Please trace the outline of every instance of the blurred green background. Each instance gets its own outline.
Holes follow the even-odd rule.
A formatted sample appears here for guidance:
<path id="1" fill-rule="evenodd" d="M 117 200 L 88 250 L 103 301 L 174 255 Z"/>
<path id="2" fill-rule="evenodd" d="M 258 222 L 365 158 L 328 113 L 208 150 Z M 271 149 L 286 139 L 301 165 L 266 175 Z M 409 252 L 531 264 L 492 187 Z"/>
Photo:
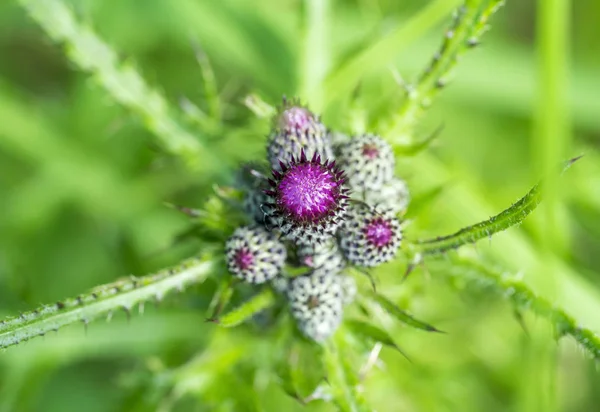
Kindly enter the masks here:
<path id="1" fill-rule="evenodd" d="M 67 297 L 128 274 L 146 274 L 198 251 L 198 241 L 172 242 L 187 226 L 187 218 L 163 206 L 164 201 L 199 207 L 211 191 L 213 183 L 231 183 L 232 165 L 241 160 L 263 158 L 268 122 L 258 120 L 241 102 L 248 93 L 258 93 L 271 105 L 307 89 L 330 127 L 349 132 L 361 127 L 360 118 L 347 116 L 349 85 L 338 93 L 343 104 L 326 104 L 330 90 L 306 80 L 306 73 L 332 71 L 416 15 L 430 1 L 356 0 L 326 0 L 326 59 L 312 61 L 305 44 L 311 7 L 300 0 L 71 0 L 78 19 L 89 25 L 126 61 L 132 61 L 152 86 L 162 91 L 175 108 L 186 98 L 205 111 L 221 116 L 210 129 L 181 114 L 181 121 L 210 141 L 219 165 L 195 174 L 157 148 L 144 123 L 116 103 L 90 76 L 78 70 L 14 0 L 0 2 L 0 314 L 7 316 Z M 556 21 L 532 0 L 510 1 L 492 20 L 492 30 L 483 37 L 483 46 L 462 56 L 453 79 L 416 131 L 424 136 L 443 123 L 442 135 L 425 154 L 399 159 L 398 172 L 407 180 L 415 198 L 441 187 L 440 195 L 414 218 L 406 236 L 421 237 L 443 234 L 484 219 L 508 207 L 537 181 L 546 163 L 586 154 L 558 185 L 551 202 L 522 225 L 478 246 L 478 253 L 521 275 L 529 284 L 594 330 L 600 330 L 600 159 L 600 3 L 592 0 L 565 1 Z M 95 321 L 86 330 L 80 324 L 0 353 L 0 411 L 26 411 L 235 410 L 303 410 L 272 381 L 263 384 L 270 337 L 244 327 L 224 332 L 204 322 L 205 310 L 215 285 L 210 282 L 170 299 L 157 310 L 149 305 L 144 316 L 116 316 L 110 323 Z M 449 333 L 441 337 L 398 328 L 393 335 L 414 363 L 384 348 L 383 363 L 367 380 L 364 394 L 377 411 L 591 411 L 600 410 L 600 379 L 595 365 L 570 341 L 562 339 L 557 347 L 543 322 L 526 315 L 529 334 L 524 332 L 508 304 L 488 295 L 457 292 L 437 270 L 417 271 L 406 285 L 398 285 L 404 265 L 398 262 L 375 271 L 387 291 L 402 298 L 411 310 Z M 360 108 L 368 114 L 364 124 L 376 124 L 385 107 L 403 96 L 388 68 L 393 65 L 407 81 L 415 78 L 438 48 L 451 16 L 447 15 L 400 49 L 389 43 L 361 84 Z M 220 107 L 211 107 L 202 70 L 195 57 L 195 48 L 201 48 L 212 66 L 220 94 Z M 171 405 L 168 374 L 161 373 L 183 363 L 197 352 L 198 363 L 177 380 L 177 390 L 193 394 Z M 316 403 L 307 410 L 335 410 L 331 405 Z M 436 2 L 449 11 L 456 1 Z M 565 37 L 553 21 L 567 24 Z"/>

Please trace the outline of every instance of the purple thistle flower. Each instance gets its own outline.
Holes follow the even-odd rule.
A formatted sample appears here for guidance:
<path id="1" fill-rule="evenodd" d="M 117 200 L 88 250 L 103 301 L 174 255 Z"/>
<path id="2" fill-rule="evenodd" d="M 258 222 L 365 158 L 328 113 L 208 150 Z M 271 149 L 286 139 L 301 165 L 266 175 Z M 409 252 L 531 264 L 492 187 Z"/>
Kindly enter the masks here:
<path id="1" fill-rule="evenodd" d="M 339 231 L 340 245 L 347 260 L 356 265 L 366 267 L 373 267 L 385 262 L 392 260 L 395 256 L 400 245 L 402 238 L 399 221 L 390 210 L 381 211 L 364 205 L 360 205 L 350 211 L 349 216 Z"/>
<path id="2" fill-rule="evenodd" d="M 294 277 L 290 280 L 287 295 L 292 314 L 298 323 L 299 330 L 306 336 L 318 342 L 325 340 L 335 332 L 341 323 L 343 314 L 343 292 L 340 276 L 321 272 L 312 272 L 306 275 Z"/>
<path id="3" fill-rule="evenodd" d="M 304 107 L 295 102 L 287 102 L 285 99 L 283 104 L 274 118 L 273 129 L 270 135 L 267 147 L 268 158 L 273 169 L 280 171 L 281 169 L 280 160 L 288 161 L 292 157 L 298 158 L 303 150 L 308 158 L 312 158 L 315 153 L 320 154 L 322 158 L 333 160 L 334 155 L 326 127 L 322 124 L 317 116 Z"/>
<path id="4" fill-rule="evenodd" d="M 307 160 L 305 153 L 302 149 L 299 158 L 292 157 L 288 164 L 280 162 L 280 171 L 273 170 L 273 178 L 269 181 L 272 188 L 264 192 L 269 197 L 263 208 L 268 217 L 274 221 L 284 237 L 300 244 L 310 244 L 322 241 L 332 236 L 340 225 L 345 217 L 348 200 L 348 192 L 344 184 L 345 178 L 343 172 L 335 167 L 335 162 L 326 161 L 322 163 L 319 155 L 315 153 L 311 160 Z"/>
<path id="5" fill-rule="evenodd" d="M 275 278 L 281 271 L 286 259 L 287 253 L 284 245 L 279 241 L 275 235 L 258 226 L 247 226 L 238 228 L 228 240 L 225 246 L 225 252 L 226 262 L 229 272 L 233 275 L 249 283 L 260 284 Z"/>
<path id="6" fill-rule="evenodd" d="M 374 135 L 362 135 L 349 140 L 337 146 L 338 162 L 340 166 L 346 173 L 349 187 L 354 191 L 360 192 L 379 191 L 384 185 L 392 180 L 395 166 L 395 160 L 391 146 L 386 141 L 379 137 Z"/>

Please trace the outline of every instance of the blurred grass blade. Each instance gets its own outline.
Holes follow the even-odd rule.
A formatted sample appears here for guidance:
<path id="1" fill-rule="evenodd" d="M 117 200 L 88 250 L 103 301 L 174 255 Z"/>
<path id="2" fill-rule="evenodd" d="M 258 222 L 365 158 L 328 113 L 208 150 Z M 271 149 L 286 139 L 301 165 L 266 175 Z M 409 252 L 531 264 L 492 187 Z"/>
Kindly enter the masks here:
<path id="1" fill-rule="evenodd" d="M 595 360 L 600 361 L 600 337 L 591 330 L 580 325 L 575 318 L 566 313 L 563 309 L 556 307 L 549 301 L 537 295 L 524 283 L 513 277 L 509 277 L 505 272 L 488 266 L 472 258 L 465 256 L 453 256 L 452 260 L 453 266 L 445 266 L 439 273 L 447 273 L 456 280 L 456 285 L 465 286 L 469 289 L 489 291 L 511 302 L 519 313 L 525 310 L 529 310 L 538 316 L 545 319 L 553 325 L 558 337 L 570 336 Z"/>
<path id="2" fill-rule="evenodd" d="M 351 319 L 344 322 L 344 323 L 351 333 L 360 338 L 382 343 L 382 344 L 393 348 L 396 350 L 410 361 L 410 359 L 400 347 L 396 344 L 388 333 L 388 332 L 376 326 L 364 321 L 353 319 Z"/>
<path id="3" fill-rule="evenodd" d="M 358 378 L 357 373 L 351 369 L 349 359 L 344 352 L 345 346 L 343 330 L 341 330 L 328 340 L 325 346 L 323 354 L 325 367 L 327 372 L 327 380 L 331 387 L 333 398 L 340 411 L 347 412 L 367 411 L 371 410 L 365 405 L 364 400 L 357 390 Z"/>
<path id="4" fill-rule="evenodd" d="M 182 290 L 190 284 L 202 282 L 213 270 L 214 262 L 206 258 L 201 259 L 193 258 L 179 265 L 145 277 L 132 277 L 109 284 L 97 287 L 88 293 L 50 305 L 46 305 L 34 311 L 21 314 L 20 316 L 6 319 L 0 323 L 0 348 L 6 348 L 58 329 L 63 326 L 79 322 L 87 323 L 100 316 L 119 310 L 130 311 L 135 304 L 153 299 L 160 300 L 169 292 L 175 290 Z"/>
<path id="5" fill-rule="evenodd" d="M 445 333 L 430 325 L 415 318 L 413 316 L 401 309 L 395 304 L 387 298 L 381 294 L 373 293 L 371 296 L 375 302 L 376 302 L 387 312 L 392 316 L 401 322 L 409 326 L 426 331 L 432 332 Z"/>
<path id="6" fill-rule="evenodd" d="M 331 73 L 324 83 L 326 104 L 327 106 L 342 98 L 353 90 L 364 75 L 374 70 L 387 67 L 398 56 L 400 51 L 448 15 L 459 2 L 458 0 L 436 0 L 431 2 L 405 24 L 399 26 L 388 35 L 380 39 L 376 43 L 369 45 L 355 56 Z"/>
<path id="7" fill-rule="evenodd" d="M 264 288 L 261 292 L 235 309 L 227 313 L 217 320 L 218 324 L 223 327 L 234 327 L 249 319 L 256 314 L 269 307 L 275 303 L 275 295 L 271 288 Z"/>
<path id="8" fill-rule="evenodd" d="M 149 130 L 156 136 L 159 143 L 167 151 L 184 159 L 192 168 L 205 167 L 214 157 L 207 154 L 196 137 L 187 131 L 176 119 L 163 95 L 149 86 L 133 66 L 121 63 L 116 53 L 88 27 L 84 26 L 77 22 L 72 11 L 62 0 L 20 0 L 20 2 L 33 18 L 55 42 L 64 44 L 68 58 L 81 69 L 92 74 L 94 79 L 118 102 L 140 116 Z"/>
<path id="9" fill-rule="evenodd" d="M 542 199 L 542 182 L 532 188 L 526 195 L 507 209 L 485 221 L 464 228 L 453 234 L 446 236 L 437 237 L 433 239 L 414 242 L 414 252 L 425 255 L 429 255 L 440 254 L 467 244 L 475 242 L 484 238 L 488 238 L 497 233 L 508 229 L 511 227 L 521 223 L 538 205 Z M 563 166 L 562 171 L 567 169 L 581 157 L 577 157 L 570 160 Z"/>

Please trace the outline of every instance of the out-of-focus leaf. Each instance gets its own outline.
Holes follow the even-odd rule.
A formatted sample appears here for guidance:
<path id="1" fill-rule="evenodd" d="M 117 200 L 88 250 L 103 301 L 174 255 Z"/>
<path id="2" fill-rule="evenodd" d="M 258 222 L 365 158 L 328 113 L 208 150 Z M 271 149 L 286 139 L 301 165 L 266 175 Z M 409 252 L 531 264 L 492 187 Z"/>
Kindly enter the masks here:
<path id="1" fill-rule="evenodd" d="M 409 360 L 411 360 L 394 341 L 386 331 L 372 324 L 360 320 L 353 319 L 345 321 L 346 326 L 355 336 L 365 340 L 371 340 L 382 343 L 384 345 L 391 347 L 395 349 Z"/>
<path id="2" fill-rule="evenodd" d="M 345 412 L 368 411 L 369 409 L 365 404 L 361 394 L 357 391 L 358 375 L 351 367 L 347 354 L 344 353 L 345 345 L 343 333 L 338 333 L 326 343 L 323 355 L 327 373 L 327 380 L 331 387 L 334 400 L 341 411 Z"/>
<path id="3" fill-rule="evenodd" d="M 412 327 L 426 331 L 443 333 L 445 333 L 432 326 L 413 317 L 413 316 L 401 309 L 387 298 L 384 296 L 379 294 L 373 293 L 372 296 L 375 301 L 385 310 L 391 315 L 401 322 Z"/>
<path id="4" fill-rule="evenodd" d="M 235 309 L 229 312 L 217 320 L 218 324 L 223 327 L 233 327 L 242 323 L 261 311 L 271 306 L 275 303 L 275 296 L 273 291 L 269 288 L 264 288 L 261 292 Z"/>
<path id="5" fill-rule="evenodd" d="M 313 395 L 326 376 L 322 355 L 322 348 L 318 345 L 304 341 L 298 340 L 294 340 L 291 344 L 289 350 L 280 365 L 278 372 L 281 382 L 282 387 L 287 394 L 303 403 Z"/>

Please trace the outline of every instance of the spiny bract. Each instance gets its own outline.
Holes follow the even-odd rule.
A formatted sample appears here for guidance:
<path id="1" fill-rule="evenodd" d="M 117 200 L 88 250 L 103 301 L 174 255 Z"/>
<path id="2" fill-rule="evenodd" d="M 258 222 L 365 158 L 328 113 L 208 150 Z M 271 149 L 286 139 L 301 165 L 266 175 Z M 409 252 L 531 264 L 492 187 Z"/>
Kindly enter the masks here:
<path id="1" fill-rule="evenodd" d="M 373 267 L 391 260 L 395 257 L 402 238 L 400 224 L 397 218 L 388 210 L 380 210 L 362 204 L 354 207 L 349 211 L 349 215 L 339 232 L 340 244 L 345 257 L 353 264 L 365 267 Z"/>
<path id="2" fill-rule="evenodd" d="M 266 214 L 275 222 L 277 227 L 285 238 L 294 242 L 302 244 L 311 244 L 321 242 L 333 236 L 345 217 L 348 200 L 348 191 L 345 185 L 345 178 L 343 172 L 336 167 L 334 162 L 323 161 L 317 153 L 309 161 L 302 150 L 298 158 L 292 157 L 288 163 L 281 162 L 280 171 L 272 170 L 273 178 L 269 180 L 271 188 L 265 192 L 268 196 L 268 200 L 262 207 Z"/>
<path id="3" fill-rule="evenodd" d="M 250 283 L 259 284 L 263 283 L 276 277 L 280 272 L 285 262 L 287 254 L 285 246 L 277 239 L 276 235 L 267 231 L 263 228 L 259 226 L 247 226 L 236 229 L 225 245 L 225 254 L 228 270 L 236 277 Z"/>
<path id="4" fill-rule="evenodd" d="M 281 170 L 280 161 L 286 162 L 293 157 L 298 158 L 303 150 L 309 159 L 317 153 L 324 159 L 334 160 L 334 155 L 326 127 L 320 121 L 318 117 L 306 108 L 294 102 L 288 102 L 284 100 L 283 104 L 273 119 L 273 128 L 267 145 L 268 159 L 275 170 Z"/>
<path id="5" fill-rule="evenodd" d="M 292 278 L 287 291 L 287 295 L 293 316 L 297 320 L 300 331 L 306 336 L 318 342 L 325 340 L 335 332 L 342 320 L 343 304 L 344 300 L 341 282 L 341 278 L 337 275 L 318 272 L 313 272 L 305 275 Z"/>
<path id="6" fill-rule="evenodd" d="M 384 140 L 378 136 L 368 134 L 353 138 L 341 144 L 336 147 L 338 164 L 341 169 L 346 173 L 348 184 L 350 188 L 356 195 L 360 195 L 366 191 L 378 191 L 387 183 L 391 181 L 393 177 L 395 165 L 395 159 L 391 146 Z"/>

